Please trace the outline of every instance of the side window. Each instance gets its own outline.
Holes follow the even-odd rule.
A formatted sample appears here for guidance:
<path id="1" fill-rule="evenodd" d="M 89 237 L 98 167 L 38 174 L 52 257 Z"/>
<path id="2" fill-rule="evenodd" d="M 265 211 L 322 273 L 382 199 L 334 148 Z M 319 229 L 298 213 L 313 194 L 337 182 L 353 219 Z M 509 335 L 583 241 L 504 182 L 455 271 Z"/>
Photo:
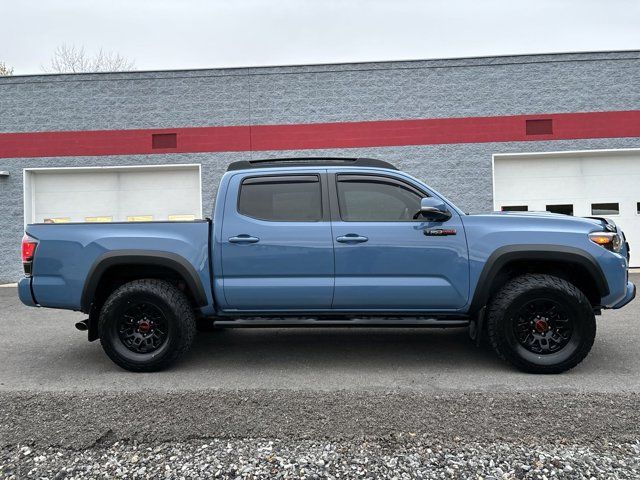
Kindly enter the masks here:
<path id="1" fill-rule="evenodd" d="M 341 220 L 349 222 L 385 222 L 414 221 L 413 216 L 420 211 L 421 198 L 427 196 L 411 186 L 403 182 L 378 176 L 348 175 L 337 175 L 337 190 Z"/>
<path id="2" fill-rule="evenodd" d="M 238 201 L 238 212 L 249 217 L 269 221 L 300 222 L 320 221 L 322 217 L 321 184 L 317 175 L 300 175 L 296 176 L 275 176 L 253 177 L 244 179 L 241 186 Z"/>

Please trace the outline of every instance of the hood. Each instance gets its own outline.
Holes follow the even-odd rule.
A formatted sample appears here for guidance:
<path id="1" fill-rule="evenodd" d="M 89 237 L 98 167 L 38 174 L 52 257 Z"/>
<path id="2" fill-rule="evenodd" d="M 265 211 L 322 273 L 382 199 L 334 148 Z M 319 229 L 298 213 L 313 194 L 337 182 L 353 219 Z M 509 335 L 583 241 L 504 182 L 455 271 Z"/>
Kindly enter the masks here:
<path id="1" fill-rule="evenodd" d="M 578 217 L 542 211 L 495 211 L 491 213 L 469 215 L 473 217 L 489 217 L 509 219 L 524 221 L 528 220 L 533 221 L 538 219 L 547 222 L 552 221 L 556 221 L 564 223 L 578 223 L 584 225 L 589 225 L 598 227 L 603 230 L 614 232 L 619 231 L 613 221 L 604 217 Z"/>

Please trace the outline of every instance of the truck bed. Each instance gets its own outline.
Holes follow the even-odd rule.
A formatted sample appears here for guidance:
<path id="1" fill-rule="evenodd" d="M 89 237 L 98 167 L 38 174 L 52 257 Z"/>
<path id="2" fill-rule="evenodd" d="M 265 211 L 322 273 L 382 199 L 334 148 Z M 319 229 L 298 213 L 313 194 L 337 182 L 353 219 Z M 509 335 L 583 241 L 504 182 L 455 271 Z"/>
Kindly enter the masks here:
<path id="1" fill-rule="evenodd" d="M 211 280 L 209 258 L 209 241 L 212 222 L 208 220 L 172 221 L 97 223 L 29 224 L 26 228 L 26 234 L 38 240 L 37 254 L 33 264 L 33 274 L 31 280 L 31 293 L 35 304 L 47 307 L 87 311 L 88 307 L 83 301 L 83 293 L 87 287 L 87 280 L 104 260 L 119 255 L 138 257 L 168 258 L 187 263 L 184 267 L 193 271 L 204 291 L 208 305 L 212 307 Z"/>

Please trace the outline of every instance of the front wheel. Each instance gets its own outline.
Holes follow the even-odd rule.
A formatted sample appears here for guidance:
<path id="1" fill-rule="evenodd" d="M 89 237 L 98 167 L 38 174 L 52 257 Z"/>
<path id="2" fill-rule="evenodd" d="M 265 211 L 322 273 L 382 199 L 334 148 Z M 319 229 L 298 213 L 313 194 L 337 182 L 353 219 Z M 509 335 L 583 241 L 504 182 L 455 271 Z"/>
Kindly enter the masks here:
<path id="1" fill-rule="evenodd" d="M 588 354 L 594 342 L 596 330 L 595 316 L 590 302 L 580 290 L 569 282 L 554 276 L 541 274 L 527 274 L 511 280 L 499 291 L 489 306 L 487 317 L 487 331 L 490 342 L 498 355 L 523 371 L 534 373 L 561 373 L 578 365 Z"/>
<path id="2" fill-rule="evenodd" d="M 126 370 L 138 372 L 147 372 L 160 370 L 174 363 L 190 348 L 195 334 L 196 324 L 194 312 L 185 294 L 167 281 L 153 279 L 145 279 L 132 281 L 121 286 L 111 294 L 101 309 L 98 328 L 101 344 L 106 354 L 118 365 Z"/>

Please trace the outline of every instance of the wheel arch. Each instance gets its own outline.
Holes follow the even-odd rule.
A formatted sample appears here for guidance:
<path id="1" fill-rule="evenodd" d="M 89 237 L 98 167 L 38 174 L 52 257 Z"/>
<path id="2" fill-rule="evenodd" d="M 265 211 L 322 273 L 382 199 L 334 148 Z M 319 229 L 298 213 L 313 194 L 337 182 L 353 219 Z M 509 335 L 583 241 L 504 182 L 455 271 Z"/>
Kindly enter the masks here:
<path id="1" fill-rule="evenodd" d="M 109 273 L 124 268 L 139 268 L 141 273 L 155 269 L 161 279 L 163 273 L 171 273 L 178 279 L 184 282 L 188 294 L 195 306 L 205 306 L 207 302 L 206 294 L 199 276 L 194 267 L 183 257 L 172 252 L 137 250 L 116 250 L 103 253 L 97 258 L 90 268 L 84 283 L 81 300 L 81 310 L 86 313 L 91 313 L 92 305 L 102 282 Z M 145 275 L 137 275 L 133 272 L 132 278 L 139 278 Z"/>
<path id="2" fill-rule="evenodd" d="M 574 247 L 555 245 L 512 245 L 499 248 L 489 256 L 478 278 L 476 287 L 469 310 L 473 313 L 478 311 L 488 303 L 495 292 L 511 278 L 520 273 L 547 273 L 554 274 L 573 283 L 585 293 L 594 306 L 599 305 L 600 299 L 609 293 L 609 287 L 603 271 L 593 256 L 583 250 Z"/>

